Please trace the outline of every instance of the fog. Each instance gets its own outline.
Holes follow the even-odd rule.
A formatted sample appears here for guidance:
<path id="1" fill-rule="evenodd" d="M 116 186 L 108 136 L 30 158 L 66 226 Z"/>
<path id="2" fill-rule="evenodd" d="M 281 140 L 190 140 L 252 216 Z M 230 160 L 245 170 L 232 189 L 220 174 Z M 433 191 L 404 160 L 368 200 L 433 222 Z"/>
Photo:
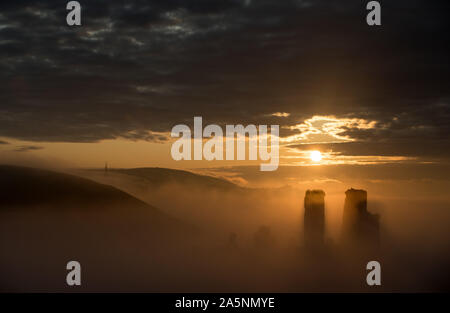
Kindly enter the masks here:
<path id="1" fill-rule="evenodd" d="M 372 194 L 368 188 L 368 210 L 381 215 L 380 247 L 356 247 L 344 245 L 341 239 L 343 209 L 346 189 L 357 185 L 314 184 L 310 188 L 323 188 L 325 192 L 325 248 L 316 250 L 306 249 L 303 240 L 303 201 L 306 188 L 294 187 L 267 189 L 239 188 L 224 190 L 191 184 L 166 183 L 157 186 L 147 184 L 145 180 L 123 173 L 70 170 L 71 173 L 120 189 L 156 208 L 148 207 L 116 195 L 113 189 L 106 203 L 92 196 L 84 197 L 80 193 L 77 200 L 64 201 L 26 205 L 19 200 L 10 202 L 15 205 L 2 205 L 0 224 L 1 277 L 0 290 L 5 291 L 75 291 L 232 292 L 298 292 L 395 291 L 403 292 L 448 290 L 450 231 L 447 226 L 450 219 L 449 202 L 442 198 L 437 200 L 411 197 L 407 198 L 384 197 L 382 189 Z M 82 265 L 82 286 L 75 289 L 65 285 L 66 262 L 77 259 Z M 366 284 L 366 263 L 372 260 L 380 261 L 382 271 L 382 286 L 370 287 Z"/>
<path id="2" fill-rule="evenodd" d="M 421 186 L 440 183 L 427 181 L 423 182 L 386 180 L 382 185 L 367 181 L 345 181 L 339 184 L 316 182 L 293 187 L 256 189 L 246 188 L 230 191 L 204 188 L 199 186 L 171 183 L 154 188 L 130 176 L 116 173 L 108 177 L 102 174 L 90 175 L 94 179 L 110 183 L 182 220 L 197 226 L 203 231 L 202 246 L 218 256 L 215 262 L 208 256 L 212 267 L 217 269 L 227 260 L 244 269 L 233 269 L 236 281 L 227 286 L 219 283 L 218 290 L 226 288 L 231 291 L 374 291 L 365 284 L 365 266 L 369 260 L 379 260 L 387 283 L 377 290 L 384 291 L 430 291 L 448 288 L 447 278 L 450 271 L 446 269 L 450 262 L 450 231 L 448 227 L 450 220 L 450 201 L 440 194 L 435 196 L 420 191 Z M 363 251 L 342 248 L 341 232 L 345 192 L 349 187 L 362 187 L 368 191 L 368 211 L 380 214 L 380 249 L 368 247 Z M 307 187 L 324 189 L 325 193 L 325 237 L 327 248 L 325 255 L 315 255 L 303 248 L 303 203 L 305 191 Z M 270 243 L 263 247 L 258 247 L 254 236 L 264 226 L 270 230 Z M 259 278 L 253 284 L 248 281 L 249 267 L 255 272 L 259 265 L 261 271 L 254 274 Z M 402 196 L 395 198 L 394 193 Z"/>

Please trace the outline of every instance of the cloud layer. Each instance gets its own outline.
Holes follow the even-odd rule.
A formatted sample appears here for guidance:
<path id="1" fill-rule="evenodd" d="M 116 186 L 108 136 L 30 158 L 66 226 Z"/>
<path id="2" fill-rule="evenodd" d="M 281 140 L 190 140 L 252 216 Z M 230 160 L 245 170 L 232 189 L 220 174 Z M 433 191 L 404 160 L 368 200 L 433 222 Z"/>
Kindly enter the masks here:
<path id="1" fill-rule="evenodd" d="M 230 124 L 281 124 L 281 137 L 302 136 L 303 129 L 294 127 L 317 115 L 333 116 L 341 120 L 361 120 L 373 122 L 372 127 L 340 127 L 340 135 L 356 142 L 335 144 L 333 148 L 349 155 L 407 155 L 434 158 L 448 158 L 450 105 L 449 50 L 445 43 L 448 33 L 447 14 L 449 7 L 448 1 L 399 1 L 382 3 L 382 27 L 368 27 L 365 21 L 366 11 L 364 1 L 276 0 L 242 1 L 236 0 L 82 1 L 82 27 L 67 27 L 65 3 L 53 1 L 17 1 L 0 4 L 0 136 L 31 141 L 70 142 L 92 142 L 123 137 L 133 140 L 166 141 L 165 135 L 175 124 L 192 123 L 194 114 L 203 116 L 205 123 Z"/>

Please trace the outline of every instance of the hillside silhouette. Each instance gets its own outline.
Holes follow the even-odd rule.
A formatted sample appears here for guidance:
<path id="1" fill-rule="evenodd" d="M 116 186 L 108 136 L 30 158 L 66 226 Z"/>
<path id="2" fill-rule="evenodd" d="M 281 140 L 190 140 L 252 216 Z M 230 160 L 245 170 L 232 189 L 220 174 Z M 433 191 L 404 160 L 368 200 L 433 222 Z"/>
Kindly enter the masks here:
<path id="1" fill-rule="evenodd" d="M 92 271 L 90 285 L 80 290 L 107 290 L 108 275 L 114 273 L 114 280 L 120 280 L 122 284 L 115 284 L 115 288 L 127 288 L 127 277 L 139 276 L 137 269 L 144 269 L 150 263 L 153 267 L 170 262 L 172 253 L 184 248 L 188 241 L 197 235 L 197 229 L 116 188 L 71 175 L 38 169 L 0 165 L 0 186 L 2 193 L 0 200 L 0 250 L 3 251 L 0 261 L 0 272 L 5 290 L 31 291 L 65 290 L 66 286 L 61 271 L 69 260 L 79 260 L 82 265 L 87 263 Z M 125 275 L 121 269 L 132 264 L 137 270 L 129 269 Z M 27 281 L 26 275 L 34 275 L 35 279 L 31 282 Z M 161 267 L 157 272 L 163 275 L 164 271 Z"/>
<path id="2" fill-rule="evenodd" d="M 125 175 L 137 179 L 140 184 L 144 185 L 148 188 L 157 188 L 168 185 L 181 185 L 186 187 L 201 188 L 206 188 L 210 190 L 227 191 L 237 191 L 243 189 L 237 185 L 224 179 L 195 173 L 189 171 L 154 167 L 147 167 L 143 168 L 119 169 L 109 169 L 105 176 L 105 170 L 91 170 L 90 173 L 94 172 L 106 178 L 109 176 L 116 177 Z"/>
<path id="3" fill-rule="evenodd" d="M 18 207 L 35 206 L 43 206 L 47 208 L 61 208 L 62 205 L 66 207 L 75 207 L 81 210 L 87 209 L 94 206 L 98 209 L 110 209 L 118 207 L 132 207 L 136 210 L 146 210 L 146 213 L 157 218 L 169 218 L 157 209 L 114 187 L 108 185 L 100 184 L 90 180 L 76 176 L 39 169 L 4 165 L 0 165 L 0 187 L 3 194 L 0 200 L 0 208 L 5 209 Z"/>
<path id="4" fill-rule="evenodd" d="M 122 169 L 112 170 L 117 172 L 144 178 L 152 185 L 159 185 L 171 183 L 177 183 L 185 185 L 196 185 L 202 187 L 215 188 L 223 190 L 234 190 L 239 188 L 238 186 L 226 180 L 222 179 L 181 170 L 162 168 L 135 168 L 133 169 Z"/>

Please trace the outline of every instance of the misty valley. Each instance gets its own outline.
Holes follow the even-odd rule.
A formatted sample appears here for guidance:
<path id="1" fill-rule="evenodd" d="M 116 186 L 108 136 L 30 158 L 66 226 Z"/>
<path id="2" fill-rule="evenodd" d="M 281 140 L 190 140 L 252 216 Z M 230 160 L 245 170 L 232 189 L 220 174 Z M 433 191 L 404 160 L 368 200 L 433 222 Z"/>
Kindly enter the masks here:
<path id="1" fill-rule="evenodd" d="M 225 291 L 258 292 L 340 291 L 399 290 L 434 290 L 447 282 L 439 280 L 435 268 L 426 266 L 432 255 L 434 264 L 445 264 L 447 256 L 435 241 L 434 251 L 428 247 L 421 262 L 411 262 L 412 256 L 417 259 L 417 245 L 409 242 L 414 233 L 401 236 L 392 231 L 404 217 L 404 213 L 416 210 L 410 203 L 406 211 L 398 207 L 390 213 L 371 197 L 370 191 L 349 188 L 345 193 L 330 187 L 325 189 L 271 188 L 247 188 L 221 178 L 186 171 L 154 168 L 53 171 L 13 166 L 0 166 L 0 181 L 3 192 L 0 204 L 0 271 L 4 290 L 27 291 L 152 291 L 180 292 Z M 71 259 L 80 262 L 82 271 L 81 285 L 67 286 L 65 266 Z M 368 261 L 377 261 L 381 266 L 381 284 L 367 285 Z M 424 245 L 434 241 L 424 238 Z"/>

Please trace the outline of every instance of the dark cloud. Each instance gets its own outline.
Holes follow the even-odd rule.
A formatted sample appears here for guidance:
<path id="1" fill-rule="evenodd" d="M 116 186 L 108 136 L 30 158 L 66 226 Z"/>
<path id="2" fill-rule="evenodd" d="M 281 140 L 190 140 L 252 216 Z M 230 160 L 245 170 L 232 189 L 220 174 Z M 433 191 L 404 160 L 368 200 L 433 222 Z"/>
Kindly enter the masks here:
<path id="1" fill-rule="evenodd" d="M 242 123 L 295 125 L 314 115 L 333 115 L 374 120 L 385 127 L 373 130 L 347 129 L 345 134 L 360 141 L 359 145 L 335 146 L 345 152 L 423 155 L 423 145 L 429 155 L 448 153 L 442 146 L 449 146 L 450 90 L 447 38 L 449 29 L 447 21 L 448 1 L 382 1 L 382 27 L 367 27 L 365 1 L 310 0 L 261 0 L 245 5 L 246 1 L 235 0 L 87 1 L 82 1 L 82 26 L 70 28 L 65 23 L 65 2 L 55 1 L 17 1 L 0 4 L 0 136 L 36 141 L 92 142 L 120 137 L 156 141 L 165 141 L 158 133 L 169 131 L 176 123 L 192 123 L 193 115 L 203 115 L 205 123 Z M 273 112 L 290 112 L 290 117 L 281 118 L 270 116 Z M 282 136 L 292 135 L 295 131 L 283 129 Z"/>

